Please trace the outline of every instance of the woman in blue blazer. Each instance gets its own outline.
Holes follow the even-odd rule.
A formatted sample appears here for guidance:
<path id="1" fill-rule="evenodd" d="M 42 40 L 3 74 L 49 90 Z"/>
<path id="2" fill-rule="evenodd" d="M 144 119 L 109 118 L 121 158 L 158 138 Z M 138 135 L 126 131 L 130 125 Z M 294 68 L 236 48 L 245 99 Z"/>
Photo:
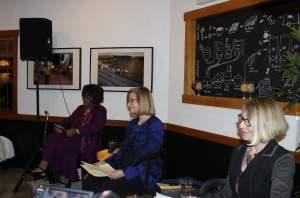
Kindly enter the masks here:
<path id="1" fill-rule="evenodd" d="M 109 177 L 102 178 L 88 177 L 84 184 L 84 189 L 96 192 L 101 192 L 105 190 L 110 190 L 121 195 L 125 195 L 132 192 L 141 192 L 146 189 L 150 191 L 155 189 L 156 182 L 161 178 L 161 161 L 159 158 L 149 159 L 159 152 L 163 143 L 164 129 L 162 122 L 155 115 L 155 110 L 153 100 L 149 89 L 142 87 L 140 88 L 134 88 L 129 91 L 127 97 L 127 107 L 130 115 L 133 119 L 130 121 L 126 131 L 124 140 L 121 145 L 119 152 L 113 155 L 105 161 L 111 165 L 116 170 L 112 172 L 108 173 Z M 146 164 L 149 162 L 149 166 Z"/>

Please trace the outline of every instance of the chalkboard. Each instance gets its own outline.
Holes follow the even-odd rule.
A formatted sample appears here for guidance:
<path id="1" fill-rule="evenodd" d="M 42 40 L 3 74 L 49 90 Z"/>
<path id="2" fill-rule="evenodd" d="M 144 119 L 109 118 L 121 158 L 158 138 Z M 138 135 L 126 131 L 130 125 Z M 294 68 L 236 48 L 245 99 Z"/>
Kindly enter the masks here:
<path id="1" fill-rule="evenodd" d="M 300 50 L 300 45 L 290 34 L 291 29 L 288 27 L 297 27 L 300 23 L 300 1 L 292 0 L 287 0 L 283 1 L 274 1 L 228 12 L 200 18 L 196 19 L 196 51 L 195 74 L 195 79 L 202 82 L 203 89 L 200 95 L 209 96 L 214 96 L 238 98 L 245 96 L 240 89 L 242 83 L 253 83 L 255 89 L 252 97 L 265 96 L 269 96 L 281 101 L 287 101 L 287 99 L 279 96 L 278 91 L 283 85 L 280 69 L 287 62 L 286 57 L 287 52 L 295 52 Z"/>

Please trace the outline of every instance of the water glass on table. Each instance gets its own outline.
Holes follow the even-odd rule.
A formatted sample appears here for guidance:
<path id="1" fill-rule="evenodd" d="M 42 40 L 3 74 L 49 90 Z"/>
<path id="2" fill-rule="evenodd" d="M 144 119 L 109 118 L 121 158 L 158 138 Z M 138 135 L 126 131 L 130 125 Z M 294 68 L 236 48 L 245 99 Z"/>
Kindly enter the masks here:
<path id="1" fill-rule="evenodd" d="M 192 196 L 193 186 L 193 179 L 190 177 L 183 177 L 185 178 L 181 178 L 179 182 L 180 182 L 181 189 L 180 190 L 180 197 L 183 198 L 191 197 Z"/>

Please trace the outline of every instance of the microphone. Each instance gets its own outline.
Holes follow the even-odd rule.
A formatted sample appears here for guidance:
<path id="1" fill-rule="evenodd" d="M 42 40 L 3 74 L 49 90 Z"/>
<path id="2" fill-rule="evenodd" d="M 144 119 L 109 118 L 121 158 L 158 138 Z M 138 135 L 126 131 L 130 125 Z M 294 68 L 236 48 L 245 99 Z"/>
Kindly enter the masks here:
<path id="1" fill-rule="evenodd" d="M 49 113 L 46 109 L 44 112 L 46 116 L 46 120 L 48 121 L 49 117 Z"/>
<path id="2" fill-rule="evenodd" d="M 46 141 L 46 137 L 48 124 L 49 117 L 49 113 L 46 109 L 44 112 L 46 117 L 46 120 L 44 125 L 43 138 L 43 147 Z"/>

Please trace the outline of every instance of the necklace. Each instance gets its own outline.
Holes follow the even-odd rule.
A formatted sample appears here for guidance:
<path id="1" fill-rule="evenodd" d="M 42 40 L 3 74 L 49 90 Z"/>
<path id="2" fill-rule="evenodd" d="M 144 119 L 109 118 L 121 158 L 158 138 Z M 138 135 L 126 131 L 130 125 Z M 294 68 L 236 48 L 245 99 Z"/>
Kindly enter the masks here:
<path id="1" fill-rule="evenodd" d="M 251 147 L 250 147 L 247 152 L 246 155 L 246 161 L 247 165 L 254 159 L 256 155 L 256 151 L 255 148 Z"/>

